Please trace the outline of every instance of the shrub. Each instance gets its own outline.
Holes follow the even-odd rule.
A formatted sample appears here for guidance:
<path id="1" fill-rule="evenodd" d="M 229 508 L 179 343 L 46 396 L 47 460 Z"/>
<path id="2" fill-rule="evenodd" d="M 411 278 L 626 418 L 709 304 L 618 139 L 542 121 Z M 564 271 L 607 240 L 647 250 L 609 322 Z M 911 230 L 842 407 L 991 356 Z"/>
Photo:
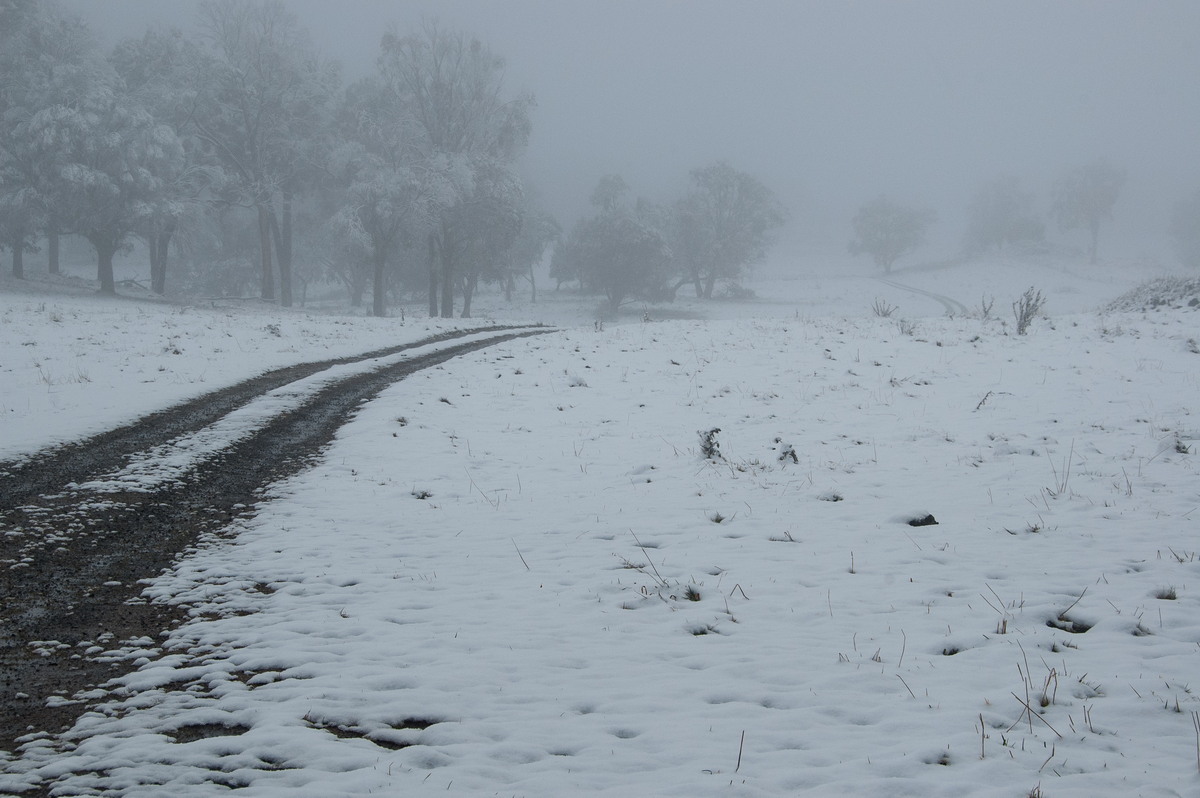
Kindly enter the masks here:
<path id="1" fill-rule="evenodd" d="M 1013 311 L 1016 322 L 1018 335 L 1025 335 L 1030 324 L 1040 312 L 1045 300 L 1040 290 L 1030 287 L 1013 305 Z"/>

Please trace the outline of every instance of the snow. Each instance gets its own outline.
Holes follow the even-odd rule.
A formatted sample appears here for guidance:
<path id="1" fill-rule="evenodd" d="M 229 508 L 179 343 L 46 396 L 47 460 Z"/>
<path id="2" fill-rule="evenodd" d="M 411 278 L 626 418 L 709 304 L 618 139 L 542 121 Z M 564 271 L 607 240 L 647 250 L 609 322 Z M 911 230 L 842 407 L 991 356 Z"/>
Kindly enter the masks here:
<path id="1" fill-rule="evenodd" d="M 481 296 L 476 307 L 495 319 L 560 323 L 560 332 L 500 344 L 399 381 L 349 420 L 317 466 L 278 485 L 234 537 L 211 540 L 145 586 L 148 598 L 187 605 L 192 619 L 162 641 L 89 641 L 95 655 L 128 658 L 131 668 L 64 738 L 34 737 L 0 777 L 0 792 L 55 778 L 59 795 L 206 796 L 237 786 L 241 795 L 912 795 L 1183 796 L 1198 789 L 1195 675 L 1200 669 L 1197 452 L 1200 311 L 1186 306 L 1097 312 L 1149 275 L 1127 265 L 1089 271 L 1078 263 L 994 262 L 897 271 L 892 280 L 978 309 L 980 296 L 996 296 L 994 319 L 944 315 L 939 301 L 849 272 L 758 275 L 758 301 L 656 305 L 600 326 L 572 299 L 544 291 L 537 306 Z M 278 365 L 350 354 L 426 337 L 447 324 L 0 294 L 0 451 L 10 456 L 87 434 Z M 1008 305 L 1030 284 L 1045 290 L 1049 315 L 1015 336 Z M 701 434 L 718 427 L 719 460 L 700 456 Z M 870 315 L 875 296 L 900 306 L 892 319 Z M 932 514 L 937 525 L 909 526 L 910 520 Z"/>

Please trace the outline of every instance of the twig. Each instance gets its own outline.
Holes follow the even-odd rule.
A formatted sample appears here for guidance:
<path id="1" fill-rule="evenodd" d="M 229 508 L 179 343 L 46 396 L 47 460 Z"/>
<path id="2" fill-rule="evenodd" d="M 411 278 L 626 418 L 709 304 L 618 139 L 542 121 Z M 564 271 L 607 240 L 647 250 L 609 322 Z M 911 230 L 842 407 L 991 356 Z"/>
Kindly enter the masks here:
<path id="1" fill-rule="evenodd" d="M 739 745 L 739 750 L 735 772 L 736 774 L 740 769 L 744 745 L 745 735 L 745 730 L 742 730 L 741 737 Z"/>
<path id="2" fill-rule="evenodd" d="M 520 550 L 515 541 L 515 538 L 510 538 L 522 562 L 526 566 L 527 571 L 532 571 L 522 554 Z"/>
<path id="3" fill-rule="evenodd" d="M 982 760 L 986 758 L 985 750 L 986 730 L 982 713 L 979 713 L 979 717 L 981 733 L 981 752 L 980 759 Z"/>
<path id="4" fill-rule="evenodd" d="M 906 635 L 903 629 L 901 630 L 902 636 L 902 649 L 897 666 L 898 668 L 902 666 L 902 664 L 906 649 Z"/>
<path id="5" fill-rule="evenodd" d="M 902 682 L 912 697 L 916 699 L 917 697 L 905 680 L 898 674 L 896 674 L 897 678 Z"/>
<path id="6" fill-rule="evenodd" d="M 989 397 L 993 395 L 993 391 L 988 391 L 979 402 L 974 410 L 977 411 L 985 404 Z"/>

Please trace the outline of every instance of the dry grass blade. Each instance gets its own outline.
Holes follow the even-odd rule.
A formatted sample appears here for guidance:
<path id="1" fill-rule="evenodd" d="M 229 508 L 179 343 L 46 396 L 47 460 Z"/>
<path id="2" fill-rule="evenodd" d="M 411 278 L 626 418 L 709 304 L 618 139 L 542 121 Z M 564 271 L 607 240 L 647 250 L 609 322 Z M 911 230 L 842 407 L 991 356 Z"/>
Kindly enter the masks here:
<path id="1" fill-rule="evenodd" d="M 1048 721 L 1032 709 L 1028 701 L 1021 699 L 1017 694 L 1010 692 L 1010 694 L 1023 706 L 1025 711 L 1022 713 L 1022 717 L 1028 713 L 1030 719 L 1035 718 L 1044 724 L 1060 738 L 1063 737 Z M 1015 722 L 1009 730 L 1016 726 Z M 1020 716 L 1016 722 L 1020 723 Z"/>
<path id="2" fill-rule="evenodd" d="M 644 553 L 657 581 L 664 587 L 668 586 L 668 583 L 660 574 L 657 569 L 644 545 L 640 541 L 635 533 L 630 529 L 631 534 L 634 538 L 638 546 Z"/>

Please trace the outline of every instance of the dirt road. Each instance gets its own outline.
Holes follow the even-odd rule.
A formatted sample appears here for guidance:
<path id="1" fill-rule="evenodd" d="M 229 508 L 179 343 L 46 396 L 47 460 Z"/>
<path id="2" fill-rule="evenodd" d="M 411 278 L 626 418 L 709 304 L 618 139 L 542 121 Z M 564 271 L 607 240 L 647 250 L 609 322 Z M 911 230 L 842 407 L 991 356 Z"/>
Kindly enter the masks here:
<path id="1" fill-rule="evenodd" d="M 15 463 L 0 463 L 0 751 L 14 752 L 19 737 L 36 732 L 56 732 L 69 726 L 88 706 L 77 695 L 133 667 L 127 661 L 103 654 L 132 639 L 156 647 L 164 631 L 181 622 L 184 610 L 142 600 L 140 581 L 158 575 L 206 533 L 218 533 L 237 517 L 251 514 L 268 486 L 307 467 L 357 407 L 404 377 L 461 355 L 519 337 L 542 334 L 550 329 L 493 327 L 451 333 L 353 358 L 304 364 L 274 371 L 147 417 L 131 425 Z M 362 363 L 420 347 L 420 354 L 333 381 L 180 475 L 148 490 L 143 487 L 97 492 L 85 484 L 118 471 L 136 456 L 203 429 L 268 392 L 341 364 Z"/>
<path id="2" fill-rule="evenodd" d="M 941 304 L 949 316 L 964 316 L 969 313 L 968 309 L 964 304 L 946 296 L 907 285 L 889 278 L 875 277 L 878 281 L 897 289 L 927 297 Z"/>

